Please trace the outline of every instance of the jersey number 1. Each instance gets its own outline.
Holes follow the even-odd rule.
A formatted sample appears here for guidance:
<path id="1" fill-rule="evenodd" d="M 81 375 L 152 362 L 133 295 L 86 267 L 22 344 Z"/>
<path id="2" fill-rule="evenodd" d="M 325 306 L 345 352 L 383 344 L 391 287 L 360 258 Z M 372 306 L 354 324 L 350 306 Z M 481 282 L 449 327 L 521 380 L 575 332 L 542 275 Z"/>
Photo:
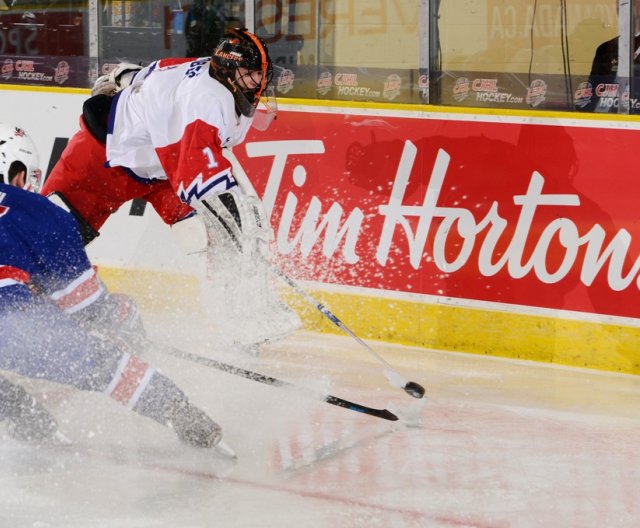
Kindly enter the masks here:
<path id="1" fill-rule="evenodd" d="M 205 155 L 207 157 L 208 163 L 207 168 L 212 169 L 217 167 L 219 163 L 215 160 L 213 152 L 210 147 L 205 147 L 202 151 Z"/>

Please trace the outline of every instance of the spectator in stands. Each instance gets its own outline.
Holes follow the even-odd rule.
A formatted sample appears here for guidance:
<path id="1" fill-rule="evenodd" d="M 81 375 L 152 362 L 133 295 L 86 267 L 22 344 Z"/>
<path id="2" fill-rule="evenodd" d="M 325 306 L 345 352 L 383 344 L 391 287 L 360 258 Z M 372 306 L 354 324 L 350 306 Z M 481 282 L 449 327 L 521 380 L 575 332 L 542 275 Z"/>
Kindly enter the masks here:
<path id="1" fill-rule="evenodd" d="M 225 32 L 227 21 L 226 9 L 224 0 L 195 0 L 189 9 L 185 21 L 186 57 L 198 57 L 209 56 L 214 48 L 220 40 Z"/>
<path id="2" fill-rule="evenodd" d="M 600 44 L 596 49 L 589 77 L 589 81 L 592 92 L 590 100 L 585 104 L 576 103 L 579 110 L 603 113 L 619 113 L 620 100 L 623 95 L 620 91 L 620 84 L 626 84 L 626 79 L 618 79 L 619 57 L 619 36 Z M 636 30 L 631 50 L 631 58 L 629 86 L 631 100 L 635 99 L 640 107 L 640 32 Z M 640 2 L 636 6 L 636 13 L 640 12 Z M 638 28 L 638 16 L 636 15 L 636 28 Z"/>

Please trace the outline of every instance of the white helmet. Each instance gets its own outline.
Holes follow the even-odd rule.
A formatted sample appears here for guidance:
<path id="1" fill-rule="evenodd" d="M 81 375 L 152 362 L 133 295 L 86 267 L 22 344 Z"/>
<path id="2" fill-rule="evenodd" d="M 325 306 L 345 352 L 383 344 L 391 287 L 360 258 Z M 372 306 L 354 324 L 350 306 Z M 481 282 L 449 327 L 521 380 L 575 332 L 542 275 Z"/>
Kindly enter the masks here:
<path id="1" fill-rule="evenodd" d="M 11 124 L 0 124 L 0 180 L 7 184 L 11 183 L 16 173 L 22 171 L 26 170 L 26 175 L 23 189 L 38 192 L 42 183 L 42 173 L 39 167 L 39 158 L 37 150 L 34 143 L 25 131 L 19 127 Z"/>

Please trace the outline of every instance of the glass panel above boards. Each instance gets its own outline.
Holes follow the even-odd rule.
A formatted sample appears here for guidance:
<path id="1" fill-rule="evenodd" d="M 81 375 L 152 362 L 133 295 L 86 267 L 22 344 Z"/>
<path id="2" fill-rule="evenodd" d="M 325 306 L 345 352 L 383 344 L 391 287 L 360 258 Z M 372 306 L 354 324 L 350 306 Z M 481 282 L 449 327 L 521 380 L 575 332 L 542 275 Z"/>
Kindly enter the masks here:
<path id="1" fill-rule="evenodd" d="M 208 57 L 226 28 L 248 26 L 267 43 L 275 68 L 276 91 L 280 97 L 365 102 L 427 104 L 462 107 L 568 111 L 624 114 L 640 112 L 640 80 L 636 79 L 640 61 L 640 30 L 638 0 L 533 0 L 525 2 L 506 0 L 195 0 L 99 0 L 42 1 L 0 0 L 0 83 L 86 88 L 121 61 L 144 64 L 163 57 Z"/>

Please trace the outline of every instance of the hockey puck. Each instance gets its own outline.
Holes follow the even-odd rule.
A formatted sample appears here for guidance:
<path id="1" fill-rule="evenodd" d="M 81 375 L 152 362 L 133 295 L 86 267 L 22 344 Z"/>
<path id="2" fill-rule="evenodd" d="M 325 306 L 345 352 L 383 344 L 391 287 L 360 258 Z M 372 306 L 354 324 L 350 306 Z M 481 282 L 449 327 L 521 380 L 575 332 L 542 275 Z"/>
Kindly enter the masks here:
<path id="1" fill-rule="evenodd" d="M 415 382 L 410 381 L 404 386 L 404 391 L 411 396 L 418 399 L 423 398 L 425 393 L 425 389 L 420 385 Z"/>

